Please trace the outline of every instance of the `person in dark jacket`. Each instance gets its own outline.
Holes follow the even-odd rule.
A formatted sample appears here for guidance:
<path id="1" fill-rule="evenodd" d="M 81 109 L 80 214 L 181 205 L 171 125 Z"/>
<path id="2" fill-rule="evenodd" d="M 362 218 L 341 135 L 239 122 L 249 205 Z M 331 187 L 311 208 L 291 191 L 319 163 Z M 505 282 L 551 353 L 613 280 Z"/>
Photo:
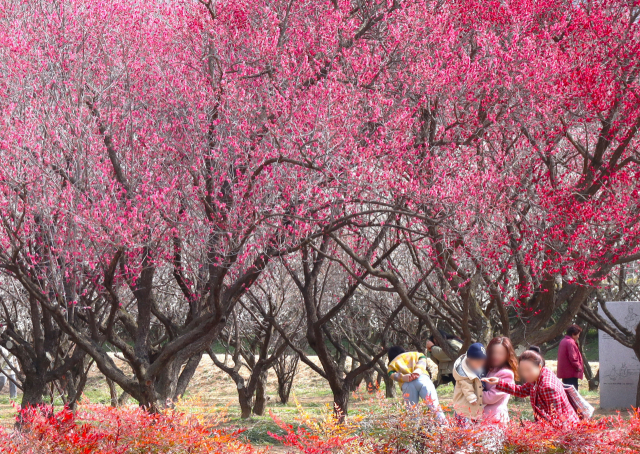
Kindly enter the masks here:
<path id="1" fill-rule="evenodd" d="M 438 376 L 435 382 L 439 385 L 453 382 L 455 387 L 455 380 L 453 373 L 454 364 L 457 358 L 450 358 L 441 347 L 437 343 L 436 337 L 432 335 L 426 345 L 426 347 L 432 359 L 438 366 Z M 443 330 L 439 330 L 440 334 L 454 351 L 459 351 L 463 344 L 462 340 L 455 336 Z"/>
<path id="2" fill-rule="evenodd" d="M 571 385 L 577 390 L 579 386 L 579 380 L 583 378 L 583 360 L 577 343 L 582 330 L 578 325 L 572 325 L 567 330 L 565 338 L 560 342 L 558 350 L 557 372 L 557 376 L 561 379 L 564 384 Z"/>

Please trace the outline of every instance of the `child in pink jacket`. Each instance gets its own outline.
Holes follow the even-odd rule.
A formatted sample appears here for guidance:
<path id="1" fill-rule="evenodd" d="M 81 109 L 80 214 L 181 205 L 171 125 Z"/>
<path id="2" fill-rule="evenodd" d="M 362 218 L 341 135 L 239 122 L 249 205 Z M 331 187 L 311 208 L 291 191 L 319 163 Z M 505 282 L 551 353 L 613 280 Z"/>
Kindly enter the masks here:
<path id="1" fill-rule="evenodd" d="M 488 369 L 487 378 L 494 377 L 509 383 L 515 383 L 515 379 L 517 375 L 517 358 L 511 342 L 507 337 L 495 337 L 489 344 L 487 348 L 487 363 Z M 498 390 L 495 385 L 485 383 L 486 387 L 483 393 L 483 402 L 485 405 L 483 411 L 483 421 L 491 423 L 509 423 L 508 403 L 510 396 L 508 393 Z"/>

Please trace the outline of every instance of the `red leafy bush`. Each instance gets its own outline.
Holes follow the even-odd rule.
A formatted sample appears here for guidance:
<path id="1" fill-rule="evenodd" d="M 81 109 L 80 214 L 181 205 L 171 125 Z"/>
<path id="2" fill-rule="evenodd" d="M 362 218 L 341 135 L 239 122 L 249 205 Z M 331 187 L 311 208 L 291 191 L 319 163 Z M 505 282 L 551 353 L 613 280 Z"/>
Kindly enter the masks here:
<path id="1" fill-rule="evenodd" d="M 630 419 L 626 420 L 620 417 L 596 419 L 582 422 L 576 425 L 569 425 L 562 428 L 548 424 L 528 422 L 524 423 L 512 423 L 502 431 L 502 448 L 505 453 L 632 453 L 640 451 L 638 432 L 640 421 L 637 414 Z M 634 441 L 633 432 L 637 433 Z"/>
<path id="2" fill-rule="evenodd" d="M 78 454 L 99 453 L 103 454 L 146 453 L 196 454 L 203 453 L 239 453 L 246 454 L 258 452 L 250 446 L 238 441 L 239 431 L 217 427 L 220 420 L 212 420 L 176 412 L 167 412 L 160 414 L 150 414 L 136 407 L 113 408 L 99 405 L 82 406 L 75 414 L 67 409 L 53 413 L 50 408 L 43 407 L 21 411 L 21 430 L 10 433 L 5 431 L 0 432 L 0 452 L 6 453 L 37 454 Z"/>
<path id="3" fill-rule="evenodd" d="M 517 417 L 507 426 L 475 426 L 461 429 L 452 418 L 444 425 L 440 425 L 425 405 L 410 409 L 395 401 L 375 398 L 368 410 L 339 421 L 329 409 L 321 416 L 310 416 L 299 406 L 298 428 L 288 424 L 272 414 L 272 418 L 285 434 L 272 436 L 287 447 L 290 453 L 319 454 L 416 454 L 437 453 L 494 454 L 539 453 L 587 454 L 623 454 L 640 452 L 640 414 L 631 414 L 630 418 L 616 417 L 601 418 L 562 428 L 546 424 L 520 421 Z M 219 427 L 220 418 L 196 416 L 172 411 L 154 415 L 133 407 L 117 408 L 95 405 L 85 405 L 75 414 L 67 409 L 54 413 L 46 407 L 26 411 L 21 414 L 21 431 L 0 431 L 0 452 L 27 454 L 90 454 L 165 453 L 169 454 L 206 453 L 250 454 L 260 452 L 240 440 L 241 431 Z"/>
<path id="4" fill-rule="evenodd" d="M 577 454 L 616 454 L 640 452 L 640 414 L 632 414 L 630 418 L 612 417 L 596 419 L 562 427 L 555 425 L 520 420 L 516 417 L 506 426 L 477 425 L 466 428 L 459 427 L 451 417 L 445 425 L 439 424 L 425 405 L 409 408 L 392 401 L 377 399 L 372 402 L 372 410 L 366 414 L 347 420 L 346 426 L 339 425 L 330 411 L 319 417 L 312 417 L 302 411 L 298 421 L 302 426 L 296 429 L 274 418 L 287 435 L 275 437 L 296 452 L 308 454 L 327 454 L 331 453 L 356 454 L 382 453 L 397 454 L 455 453 L 476 454 L 554 453 Z"/>
<path id="5" fill-rule="evenodd" d="M 312 417 L 303 410 L 300 404 L 296 401 L 299 414 L 297 421 L 301 424 L 296 428 L 284 422 L 270 411 L 270 416 L 279 428 L 284 431 L 285 435 L 270 434 L 273 438 L 287 446 L 293 448 L 298 452 L 306 454 L 330 454 L 336 452 L 354 452 L 363 445 L 363 438 L 357 435 L 362 419 L 361 417 L 349 418 L 337 411 L 338 415 L 332 412 L 326 413 L 320 417 Z"/>

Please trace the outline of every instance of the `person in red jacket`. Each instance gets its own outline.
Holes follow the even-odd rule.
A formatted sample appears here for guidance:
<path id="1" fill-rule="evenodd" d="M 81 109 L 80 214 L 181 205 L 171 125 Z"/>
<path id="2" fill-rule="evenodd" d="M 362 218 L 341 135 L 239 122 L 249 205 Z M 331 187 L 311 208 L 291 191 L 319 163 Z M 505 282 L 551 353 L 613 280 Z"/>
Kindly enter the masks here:
<path id="1" fill-rule="evenodd" d="M 561 379 L 564 384 L 571 385 L 577 390 L 579 386 L 579 380 L 583 378 L 583 360 L 577 343 L 582 330 L 578 325 L 572 325 L 567 330 L 565 338 L 560 342 L 558 351 L 557 372 L 557 376 Z"/>
<path id="2" fill-rule="evenodd" d="M 526 382 L 522 385 L 518 385 L 513 382 L 494 377 L 482 378 L 484 382 L 495 385 L 496 389 L 521 398 L 529 396 L 536 421 L 546 421 L 556 425 L 572 424 L 579 422 L 579 417 L 572 406 L 562 383 L 551 370 L 545 367 L 545 361 L 540 352 L 539 348 L 534 346 L 522 354 L 519 359 L 519 375 Z"/>

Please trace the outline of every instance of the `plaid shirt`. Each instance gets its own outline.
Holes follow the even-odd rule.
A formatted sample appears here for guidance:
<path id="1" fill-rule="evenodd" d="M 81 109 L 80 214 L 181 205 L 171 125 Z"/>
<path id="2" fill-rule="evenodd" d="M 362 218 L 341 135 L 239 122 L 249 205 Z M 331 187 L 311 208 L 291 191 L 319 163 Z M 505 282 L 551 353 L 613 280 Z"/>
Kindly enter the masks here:
<path id="1" fill-rule="evenodd" d="M 497 389 L 522 398 L 529 396 L 531 401 L 536 421 L 543 420 L 551 422 L 557 421 L 566 422 L 578 422 L 579 418 L 568 399 L 566 392 L 562 383 L 555 375 L 555 374 L 544 366 L 536 383 L 527 383 L 520 385 L 502 380 L 496 386 Z"/>

